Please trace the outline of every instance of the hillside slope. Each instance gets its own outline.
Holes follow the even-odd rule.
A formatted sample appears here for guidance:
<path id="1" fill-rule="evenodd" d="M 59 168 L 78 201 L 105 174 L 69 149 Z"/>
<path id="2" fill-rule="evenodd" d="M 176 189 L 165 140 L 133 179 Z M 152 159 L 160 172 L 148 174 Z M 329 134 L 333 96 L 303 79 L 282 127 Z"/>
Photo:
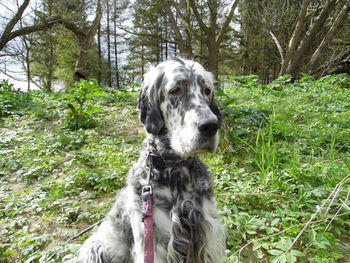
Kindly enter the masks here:
<path id="1" fill-rule="evenodd" d="M 213 176 L 213 184 L 223 220 L 227 227 L 228 262 L 350 262 L 349 252 L 350 248 L 350 199 L 350 77 L 345 75 L 333 75 L 317 81 L 307 76 L 293 85 L 287 75 L 268 85 L 261 85 L 255 76 L 232 78 L 223 89 L 217 90 L 217 100 L 225 116 L 218 153 L 202 156 Z M 137 158 L 145 135 L 139 122 L 136 106 L 137 93 L 133 92 L 100 90 L 86 100 L 84 112 L 88 112 L 78 124 L 85 129 L 75 129 L 77 122 L 72 126 L 71 96 L 38 92 L 25 94 L 2 90 L 0 94 L 0 119 L 0 262 L 72 262 L 79 245 L 90 235 L 91 231 L 70 240 L 82 230 L 102 219 L 111 206 L 116 191 L 124 185 L 128 169 Z"/>

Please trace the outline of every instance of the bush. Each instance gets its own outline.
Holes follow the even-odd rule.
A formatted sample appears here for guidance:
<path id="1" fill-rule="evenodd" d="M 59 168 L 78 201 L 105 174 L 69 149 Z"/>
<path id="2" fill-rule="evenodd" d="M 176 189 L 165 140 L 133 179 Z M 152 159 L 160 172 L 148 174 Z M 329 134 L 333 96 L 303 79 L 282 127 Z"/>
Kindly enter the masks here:
<path id="1" fill-rule="evenodd" d="M 29 102 L 31 99 L 29 93 L 23 93 L 18 90 L 15 89 L 13 84 L 9 83 L 9 81 L 7 80 L 2 80 L 2 82 L 0 82 L 0 118 L 3 117 L 9 116 L 11 115 L 22 114 L 22 110 L 28 106 Z"/>
<path id="2" fill-rule="evenodd" d="M 105 92 L 104 93 L 99 85 L 98 86 L 97 80 L 93 79 L 94 80 L 83 80 L 76 83 L 74 88 L 70 89 L 65 96 L 65 100 L 67 101 L 68 111 L 66 118 L 66 127 L 74 131 L 81 129 L 86 129 L 93 128 L 97 126 L 97 121 L 93 117 L 94 113 L 99 112 L 100 108 L 92 104 L 95 99 L 99 97 L 103 97 L 107 96 Z"/>

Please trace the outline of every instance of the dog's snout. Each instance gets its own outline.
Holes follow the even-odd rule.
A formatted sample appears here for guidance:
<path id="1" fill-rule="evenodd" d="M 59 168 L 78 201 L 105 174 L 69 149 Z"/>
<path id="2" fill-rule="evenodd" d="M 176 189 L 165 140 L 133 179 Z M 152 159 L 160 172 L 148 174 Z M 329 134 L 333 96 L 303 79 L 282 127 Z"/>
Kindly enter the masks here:
<path id="1" fill-rule="evenodd" d="M 207 136 L 211 136 L 215 135 L 217 131 L 219 128 L 219 124 L 217 119 L 208 119 L 200 122 L 198 126 L 198 129 L 202 135 Z"/>

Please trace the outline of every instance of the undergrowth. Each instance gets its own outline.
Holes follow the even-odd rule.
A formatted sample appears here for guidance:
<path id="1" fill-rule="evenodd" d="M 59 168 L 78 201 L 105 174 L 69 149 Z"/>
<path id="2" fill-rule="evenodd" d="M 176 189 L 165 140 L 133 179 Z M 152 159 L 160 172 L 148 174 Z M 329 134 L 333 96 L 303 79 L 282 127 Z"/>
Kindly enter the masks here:
<path id="1" fill-rule="evenodd" d="M 260 85 L 257 76 L 237 77 L 229 79 L 217 93 L 216 99 L 225 115 L 219 148 L 216 154 L 203 156 L 213 177 L 213 183 L 222 218 L 227 228 L 227 262 L 350 262 L 350 202 L 349 197 L 350 151 L 350 78 L 346 75 L 327 76 L 319 80 L 306 76 L 292 84 L 290 76 L 286 75 L 267 85 Z M 91 233 L 84 234 L 73 241 L 65 242 L 82 230 L 103 218 L 112 205 L 115 192 L 124 185 L 128 170 L 137 158 L 145 135 L 137 118 L 138 114 L 136 108 L 137 92 L 104 90 L 92 82 L 84 96 L 81 90 L 72 90 L 67 94 L 56 93 L 50 94 L 40 92 L 20 93 L 8 82 L 3 82 L 0 99 L 0 262 L 41 262 L 45 263 L 74 262 L 74 256 L 80 245 Z M 79 125 L 83 123 L 68 104 L 72 104 L 77 114 L 80 107 L 82 116 L 91 120 L 93 125 Z M 90 94 L 79 104 L 86 94 Z"/>

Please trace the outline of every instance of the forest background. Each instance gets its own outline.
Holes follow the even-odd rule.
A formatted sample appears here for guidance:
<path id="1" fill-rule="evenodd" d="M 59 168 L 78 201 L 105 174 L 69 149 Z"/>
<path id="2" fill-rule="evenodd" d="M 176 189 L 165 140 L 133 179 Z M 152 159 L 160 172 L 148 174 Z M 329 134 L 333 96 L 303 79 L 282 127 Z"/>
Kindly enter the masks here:
<path id="1" fill-rule="evenodd" d="M 18 69 L 23 69 L 26 74 L 22 79 L 28 80 L 28 90 L 31 82 L 42 90 L 52 91 L 54 86 L 64 89 L 71 87 L 74 80 L 82 78 L 96 78 L 101 85 L 120 89 L 136 81 L 141 82 L 147 63 L 155 63 L 177 56 L 196 59 L 215 75 L 216 79 L 234 75 L 259 75 L 263 83 L 269 83 L 280 75 L 289 74 L 299 78 L 301 73 L 311 74 L 317 77 L 328 74 L 349 72 L 349 41 L 350 37 L 349 16 L 349 2 L 345 0 L 322 1 L 300 0 L 281 1 L 203 1 L 185 0 L 181 1 L 167 0 L 119 1 L 115 0 L 97 1 L 73 1 L 57 0 L 33 1 L 28 0 L 20 2 L 5 0 L 1 2 L 0 70 L 3 74 L 19 78 Z"/>
<path id="2" fill-rule="evenodd" d="M 211 174 L 222 221 L 227 228 L 227 263 L 246 262 L 311 262 L 315 263 L 350 262 L 350 79 L 349 75 L 350 53 L 349 0 L 248 0 L 223 1 L 203 0 L 148 0 L 142 1 L 90 0 L 0 0 L 0 262 L 48 263 L 75 262 L 76 251 L 92 231 L 80 232 L 102 220 L 114 202 L 115 192 L 124 185 L 128 170 L 137 158 L 145 135 L 136 110 L 138 92 L 148 63 L 157 63 L 176 55 L 197 60 L 213 73 L 217 81 L 216 100 L 225 117 L 221 131 L 221 140 L 216 154 L 202 156 Z"/>

